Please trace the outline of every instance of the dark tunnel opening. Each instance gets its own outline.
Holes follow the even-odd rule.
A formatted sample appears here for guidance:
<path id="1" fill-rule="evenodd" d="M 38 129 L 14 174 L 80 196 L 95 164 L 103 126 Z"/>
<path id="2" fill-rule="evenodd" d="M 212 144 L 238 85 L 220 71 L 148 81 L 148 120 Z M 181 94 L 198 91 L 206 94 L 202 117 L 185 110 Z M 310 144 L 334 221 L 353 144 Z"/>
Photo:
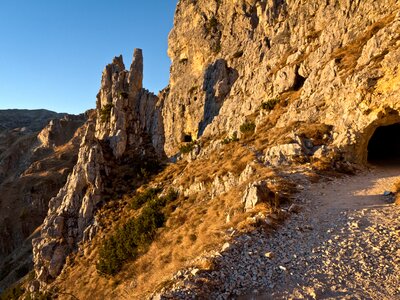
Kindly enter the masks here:
<path id="1" fill-rule="evenodd" d="M 400 163 L 400 122 L 392 125 L 378 127 L 375 131 L 369 142 L 368 147 L 368 162 L 373 163 Z"/>

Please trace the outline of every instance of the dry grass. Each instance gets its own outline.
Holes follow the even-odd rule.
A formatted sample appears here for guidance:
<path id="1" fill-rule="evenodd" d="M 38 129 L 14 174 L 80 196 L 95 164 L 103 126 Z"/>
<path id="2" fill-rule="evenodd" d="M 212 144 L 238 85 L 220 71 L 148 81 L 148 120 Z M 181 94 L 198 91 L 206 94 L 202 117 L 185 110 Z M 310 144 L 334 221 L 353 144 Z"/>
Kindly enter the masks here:
<path id="1" fill-rule="evenodd" d="M 260 205 L 253 211 L 249 213 L 244 212 L 240 197 L 248 182 L 241 185 L 218 197 L 211 199 L 208 195 L 200 193 L 187 197 L 180 196 L 175 208 L 171 209 L 170 215 L 164 228 L 160 229 L 154 242 L 149 246 L 148 251 L 133 262 L 126 263 L 121 272 L 113 278 L 105 278 L 98 275 L 95 266 L 98 258 L 97 249 L 101 243 L 118 225 L 135 216 L 136 212 L 128 208 L 129 196 L 124 197 L 121 201 L 112 201 L 97 214 L 99 223 L 103 225 L 104 230 L 98 233 L 92 244 L 85 247 L 85 254 L 76 255 L 68 265 L 66 273 L 56 280 L 55 284 L 61 291 L 74 294 L 76 297 L 84 299 L 90 292 L 92 299 L 116 298 L 125 299 L 143 299 L 145 295 L 161 287 L 169 284 L 171 275 L 188 266 L 195 266 L 203 270 L 209 270 L 214 267 L 213 261 L 203 256 L 218 248 L 232 237 L 228 229 L 235 228 L 237 232 L 252 230 L 259 225 L 252 216 L 259 213 L 270 214 L 275 210 L 271 205 L 266 204 Z M 226 175 L 229 171 L 237 176 L 245 169 L 247 164 L 255 160 L 255 156 L 248 146 L 248 142 L 254 142 L 255 137 L 250 137 L 246 140 L 225 145 L 206 159 L 199 159 L 188 163 L 184 161 L 169 165 L 145 187 L 157 184 L 162 184 L 165 190 L 171 187 L 173 180 L 175 188 L 180 185 L 187 187 L 195 181 L 202 181 L 211 182 L 215 176 Z M 258 164 L 254 164 L 258 179 L 276 178 L 273 185 L 268 187 L 273 191 L 279 191 L 279 200 L 285 201 L 293 191 L 294 186 L 283 179 L 279 179 L 274 171 Z M 282 216 L 276 216 L 277 224 Z"/>
<path id="2" fill-rule="evenodd" d="M 347 78 L 354 71 L 357 64 L 357 61 L 361 55 L 364 46 L 378 31 L 386 26 L 390 23 L 395 19 L 396 14 L 395 12 L 383 18 L 366 28 L 366 30 L 353 41 L 344 47 L 336 50 L 333 54 L 333 58 L 338 62 L 341 72 L 341 76 L 343 80 Z"/>

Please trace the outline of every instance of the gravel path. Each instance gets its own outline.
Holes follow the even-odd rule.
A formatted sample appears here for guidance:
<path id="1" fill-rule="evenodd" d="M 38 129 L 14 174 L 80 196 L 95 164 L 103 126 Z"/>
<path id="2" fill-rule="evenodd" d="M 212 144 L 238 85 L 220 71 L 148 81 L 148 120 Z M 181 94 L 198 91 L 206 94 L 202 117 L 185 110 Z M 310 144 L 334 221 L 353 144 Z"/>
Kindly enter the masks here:
<path id="1" fill-rule="evenodd" d="M 297 201 L 302 207 L 302 212 L 292 215 L 284 225 L 271 235 L 260 230 L 251 234 L 240 237 L 216 259 L 217 270 L 209 272 L 199 272 L 194 276 L 185 277 L 166 298 L 191 299 L 341 299 L 400 299 L 400 208 L 390 204 L 391 196 L 383 196 L 384 191 L 390 191 L 395 181 L 400 179 L 400 166 L 375 167 L 370 172 L 305 186 L 303 192 L 298 194 Z"/>

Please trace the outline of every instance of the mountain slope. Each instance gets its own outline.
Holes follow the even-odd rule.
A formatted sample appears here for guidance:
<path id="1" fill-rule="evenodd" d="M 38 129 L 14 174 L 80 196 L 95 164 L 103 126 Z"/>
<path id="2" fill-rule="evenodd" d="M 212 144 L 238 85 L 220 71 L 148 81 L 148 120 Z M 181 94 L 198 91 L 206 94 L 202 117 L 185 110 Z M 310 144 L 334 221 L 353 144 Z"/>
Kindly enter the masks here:
<path id="1" fill-rule="evenodd" d="M 400 17 L 398 1 L 275 1 L 180 0 L 177 5 L 174 27 L 169 37 L 169 52 L 172 62 L 169 86 L 156 96 L 142 88 L 143 58 L 140 50 L 135 50 L 133 64 L 128 72 L 120 56 L 104 69 L 96 105 L 96 117 L 87 124 L 75 167 L 66 184 L 51 201 L 49 211 L 38 238 L 34 240 L 35 279 L 26 284 L 30 291 L 45 292 L 63 297 L 72 294 L 85 298 L 88 294 L 95 298 L 138 298 L 176 291 L 181 278 L 191 288 L 190 281 L 204 287 L 212 287 L 213 282 L 200 276 L 204 272 L 221 270 L 217 259 L 236 239 L 250 243 L 254 233 L 266 234 L 285 218 L 297 211 L 290 204 L 292 194 L 304 184 L 338 172 L 353 173 L 373 160 L 368 154 L 370 143 L 384 144 L 386 148 L 398 149 L 399 145 L 393 133 L 376 136 L 377 129 L 398 133 L 400 102 Z M 144 194 L 147 188 L 162 189 L 160 195 L 142 203 L 143 207 L 133 205 L 139 187 Z M 106 275 L 95 266 L 108 252 L 111 274 Z M 167 155 L 171 163 L 161 171 L 159 167 L 149 168 L 144 163 L 165 161 Z M 171 190 L 179 193 L 178 198 L 169 202 L 163 198 Z M 152 205 L 156 205 L 162 215 L 155 223 Z M 151 222 L 151 234 L 140 234 L 140 228 L 149 228 Z M 376 159 L 385 159 L 384 152 L 378 150 Z M 227 291 L 218 295 L 224 298 L 233 296 Z M 211 295 L 198 293 L 194 296 L 207 298 Z M 397 151 L 392 151 L 393 159 L 399 158 Z M 240 294 L 252 286 L 248 285 L 241 288 Z M 131 252 L 127 258 L 124 252 L 127 248 Z M 178 298 L 188 296 L 177 293 Z"/>
<path id="2" fill-rule="evenodd" d="M 43 110 L 33 111 L 8 110 L 0 112 L 1 118 L 0 123 L 4 129 L 1 134 L 0 144 L 4 150 L 0 153 L 0 225 L 2 229 L 0 233 L 0 290 L 32 269 L 31 254 L 31 243 L 32 235 L 41 224 L 47 212 L 49 199 L 56 194 L 65 181 L 72 167 L 76 162 L 76 156 L 79 145 L 79 133 L 75 135 L 76 131 L 85 121 L 85 116 L 73 116 L 55 113 Z"/>

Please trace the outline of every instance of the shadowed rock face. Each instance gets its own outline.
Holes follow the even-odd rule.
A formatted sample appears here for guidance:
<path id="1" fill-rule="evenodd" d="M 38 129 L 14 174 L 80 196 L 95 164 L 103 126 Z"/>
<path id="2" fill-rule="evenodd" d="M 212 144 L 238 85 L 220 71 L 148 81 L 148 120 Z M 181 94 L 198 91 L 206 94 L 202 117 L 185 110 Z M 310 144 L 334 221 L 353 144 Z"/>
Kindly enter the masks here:
<path id="1" fill-rule="evenodd" d="M 0 123 L 3 128 L 0 135 L 0 205 L 0 290 L 12 282 L 23 276 L 32 268 L 31 249 L 31 243 L 32 235 L 37 227 L 41 225 L 47 213 L 50 198 L 56 195 L 58 191 L 64 184 L 69 173 L 75 164 L 79 145 L 79 133 L 75 134 L 79 127 L 83 125 L 86 119 L 85 115 L 77 116 L 55 113 L 43 110 L 33 111 L 7 110 L 9 111 L 0 111 Z"/>
<path id="2" fill-rule="evenodd" d="M 64 117 L 67 114 L 63 113 L 58 113 L 46 110 L 25 110 L 11 109 L 9 110 L 0 110 L 0 133 L 4 130 L 12 130 L 25 127 L 28 131 L 29 130 L 33 132 L 39 131 L 45 127 L 50 120 Z"/>

